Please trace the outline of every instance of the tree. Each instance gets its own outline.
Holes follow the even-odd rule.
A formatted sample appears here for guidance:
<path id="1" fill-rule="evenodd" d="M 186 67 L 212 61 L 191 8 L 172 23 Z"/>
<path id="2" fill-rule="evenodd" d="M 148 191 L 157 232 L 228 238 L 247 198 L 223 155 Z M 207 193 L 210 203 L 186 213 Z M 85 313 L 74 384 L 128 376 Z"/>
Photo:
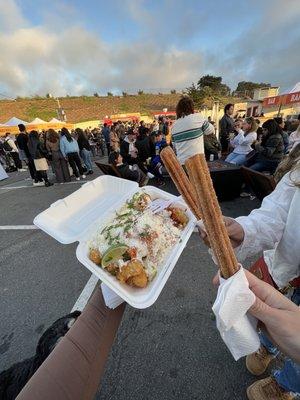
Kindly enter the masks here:
<path id="1" fill-rule="evenodd" d="M 240 95 L 253 97 L 254 89 L 265 87 L 271 87 L 271 84 L 269 83 L 257 83 L 249 81 L 243 81 L 239 82 L 236 89 L 234 93 L 237 95 Z"/>
<path id="2" fill-rule="evenodd" d="M 122 93 L 123 97 L 129 96 L 128 95 L 128 93 L 124 91 Z"/>
<path id="3" fill-rule="evenodd" d="M 173 89 L 169 92 L 172 94 L 176 94 L 176 90 L 174 89 Z"/>
<path id="4" fill-rule="evenodd" d="M 107 96 L 109 97 L 113 97 L 113 93 L 111 92 L 107 92 Z"/>
<path id="5" fill-rule="evenodd" d="M 93 96 L 95 97 L 99 97 L 99 95 L 96 91 Z"/>
<path id="6" fill-rule="evenodd" d="M 230 95 L 231 90 L 226 84 L 222 83 L 222 77 L 218 77 L 210 75 L 206 75 L 201 77 L 198 81 L 196 86 L 193 82 L 192 85 L 186 89 L 188 95 L 192 97 L 196 105 L 199 106 L 203 105 L 207 99 L 212 100 L 218 100 L 222 96 L 226 96 Z"/>
<path id="7" fill-rule="evenodd" d="M 203 99 L 201 95 L 200 91 L 193 82 L 192 85 L 186 89 L 186 93 L 191 97 L 196 105 L 198 105 L 202 104 L 203 100 Z"/>
<path id="8" fill-rule="evenodd" d="M 197 84 L 197 86 L 199 90 L 203 89 L 207 87 L 211 88 L 212 93 L 216 94 L 217 95 L 225 95 L 223 96 L 229 95 L 231 91 L 229 87 L 225 84 L 222 83 L 222 77 L 218 77 L 210 75 L 205 75 L 200 78 Z"/>
<path id="9" fill-rule="evenodd" d="M 143 90 L 138 90 L 138 95 L 143 95 L 144 94 Z"/>

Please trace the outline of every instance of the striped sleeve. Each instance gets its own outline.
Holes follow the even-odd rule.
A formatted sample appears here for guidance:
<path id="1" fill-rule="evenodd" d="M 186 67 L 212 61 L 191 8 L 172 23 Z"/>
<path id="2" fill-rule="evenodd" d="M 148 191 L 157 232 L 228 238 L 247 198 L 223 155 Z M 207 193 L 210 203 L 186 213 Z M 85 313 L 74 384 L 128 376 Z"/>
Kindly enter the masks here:
<path id="1" fill-rule="evenodd" d="M 173 133 L 172 137 L 174 142 L 177 143 L 190 140 L 193 139 L 195 139 L 202 136 L 204 132 L 203 131 L 202 127 L 198 127 L 198 128 L 191 129 L 175 133 Z"/>

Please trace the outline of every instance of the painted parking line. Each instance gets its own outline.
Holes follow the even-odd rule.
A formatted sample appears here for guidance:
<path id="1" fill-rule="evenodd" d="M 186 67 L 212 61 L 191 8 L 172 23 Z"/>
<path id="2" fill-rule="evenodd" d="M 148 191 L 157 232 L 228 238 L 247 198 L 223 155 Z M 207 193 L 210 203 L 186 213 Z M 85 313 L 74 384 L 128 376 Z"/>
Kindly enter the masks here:
<path id="1" fill-rule="evenodd" d="M 92 294 L 96 285 L 99 280 L 94 274 L 92 274 L 88 281 L 83 290 L 79 296 L 71 311 L 72 312 L 76 310 L 82 311 Z"/>
<path id="2" fill-rule="evenodd" d="M 37 226 L 33 225 L 2 225 L 4 226 L 0 226 L 0 230 L 31 230 L 40 229 Z"/>
<path id="3" fill-rule="evenodd" d="M 12 186 L 8 186 L 10 185 L 0 187 L 0 190 L 10 190 L 15 189 L 28 188 L 45 187 L 43 186 L 34 186 L 31 184 L 32 185 L 28 185 Z M 87 180 L 82 180 L 78 181 L 66 182 L 62 184 L 58 183 L 54 183 L 54 186 L 68 185 L 73 184 L 82 184 L 88 182 Z"/>
<path id="4" fill-rule="evenodd" d="M 1 190 L 10 190 L 14 189 L 27 188 L 32 187 L 34 186 L 29 186 L 23 185 L 25 186 L 6 186 L 0 187 Z"/>

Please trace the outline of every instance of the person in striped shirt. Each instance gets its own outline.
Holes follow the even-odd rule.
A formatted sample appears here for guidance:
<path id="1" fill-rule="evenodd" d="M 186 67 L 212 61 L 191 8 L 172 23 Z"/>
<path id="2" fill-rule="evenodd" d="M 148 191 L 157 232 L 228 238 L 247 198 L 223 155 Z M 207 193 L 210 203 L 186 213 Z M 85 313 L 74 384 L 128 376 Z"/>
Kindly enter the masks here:
<path id="1" fill-rule="evenodd" d="M 172 141 L 178 156 L 179 161 L 182 165 L 186 159 L 198 153 L 204 153 L 203 134 L 210 134 L 214 133 L 214 127 L 199 113 L 195 113 L 193 100 L 188 96 L 183 96 L 179 101 L 176 107 L 176 111 L 177 119 L 172 128 Z"/>

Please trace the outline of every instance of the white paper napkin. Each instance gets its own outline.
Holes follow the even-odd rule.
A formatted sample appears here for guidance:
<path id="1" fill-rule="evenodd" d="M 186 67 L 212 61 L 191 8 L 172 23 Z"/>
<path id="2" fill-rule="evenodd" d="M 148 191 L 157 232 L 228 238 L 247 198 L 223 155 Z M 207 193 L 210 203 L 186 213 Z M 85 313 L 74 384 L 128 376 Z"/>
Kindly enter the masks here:
<path id="1" fill-rule="evenodd" d="M 114 309 L 124 302 L 124 300 L 112 290 L 107 286 L 103 283 L 101 283 L 101 288 L 104 300 L 105 303 L 108 308 L 113 309 Z"/>
<path id="2" fill-rule="evenodd" d="M 223 340 L 233 356 L 235 360 L 257 351 L 260 346 L 260 341 L 256 330 L 257 320 L 246 312 L 251 307 L 255 300 L 255 294 L 249 289 L 249 285 L 246 276 L 242 267 L 240 267 L 239 271 L 233 276 L 227 279 L 220 278 L 220 285 L 218 291 L 217 298 L 212 308 L 216 318 L 217 327 Z"/>

